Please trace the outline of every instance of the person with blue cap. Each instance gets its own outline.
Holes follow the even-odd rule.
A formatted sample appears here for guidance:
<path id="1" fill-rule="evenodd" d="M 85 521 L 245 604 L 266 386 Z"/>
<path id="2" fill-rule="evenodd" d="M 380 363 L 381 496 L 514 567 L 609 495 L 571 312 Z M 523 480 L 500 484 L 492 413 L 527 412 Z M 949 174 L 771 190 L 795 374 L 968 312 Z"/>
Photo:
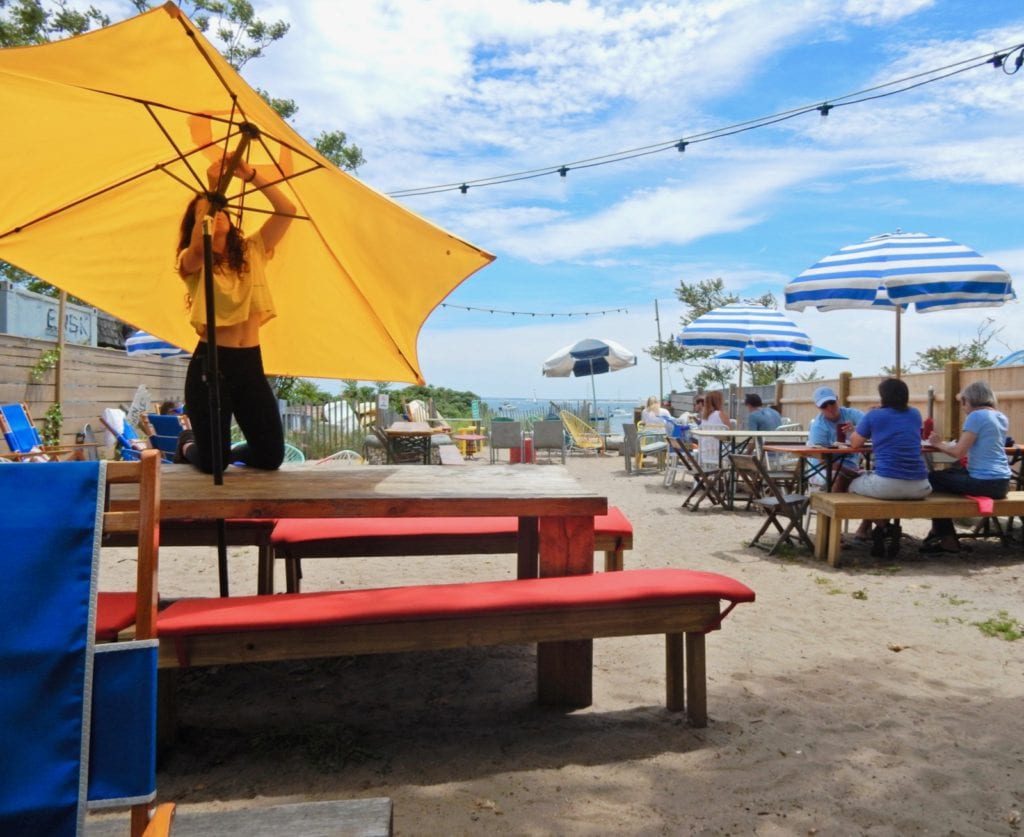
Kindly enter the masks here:
<path id="1" fill-rule="evenodd" d="M 864 416 L 863 412 L 855 408 L 840 406 L 838 394 L 830 387 L 822 385 L 813 392 L 813 401 L 820 411 L 810 424 L 808 434 L 808 445 L 816 447 L 832 447 L 847 443 L 857 425 Z M 860 455 L 856 453 L 832 458 L 832 490 L 836 492 L 846 492 L 851 481 L 860 475 Z M 825 481 L 824 465 L 821 461 L 811 459 L 813 471 L 812 482 L 822 485 Z M 854 536 L 859 540 L 866 541 L 870 539 L 871 520 L 862 522 Z"/>

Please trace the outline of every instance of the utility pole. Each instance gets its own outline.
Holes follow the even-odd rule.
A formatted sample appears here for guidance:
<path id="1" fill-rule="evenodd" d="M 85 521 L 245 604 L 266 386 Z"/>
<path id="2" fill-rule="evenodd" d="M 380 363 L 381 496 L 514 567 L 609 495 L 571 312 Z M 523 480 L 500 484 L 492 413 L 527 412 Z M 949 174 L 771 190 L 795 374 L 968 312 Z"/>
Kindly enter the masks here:
<path id="1" fill-rule="evenodd" d="M 659 347 L 659 405 L 664 400 L 663 383 L 663 362 L 660 349 L 661 340 L 660 321 L 658 302 L 656 298 L 654 301 L 655 315 L 657 334 L 657 339 Z"/>

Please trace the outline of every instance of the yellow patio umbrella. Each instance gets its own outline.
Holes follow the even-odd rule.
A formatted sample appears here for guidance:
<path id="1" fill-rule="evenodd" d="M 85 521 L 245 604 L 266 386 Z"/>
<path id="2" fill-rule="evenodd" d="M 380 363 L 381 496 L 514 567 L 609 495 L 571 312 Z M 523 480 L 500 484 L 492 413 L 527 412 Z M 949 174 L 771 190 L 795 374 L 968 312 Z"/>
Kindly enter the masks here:
<path id="1" fill-rule="evenodd" d="M 278 315 L 260 331 L 267 374 L 424 383 L 415 343 L 426 317 L 461 281 L 493 260 L 494 256 L 444 231 L 341 171 L 315 151 L 252 90 L 172 2 L 131 19 L 78 37 L 39 46 L 0 50 L 0 112 L 5 114 L 0 171 L 0 257 L 170 343 L 191 348 L 197 339 L 188 322 L 184 285 L 175 271 L 178 225 L 188 200 L 205 186 L 207 165 L 238 145 L 242 130 L 255 135 L 245 152 L 248 162 L 277 180 L 298 209 L 297 216 L 266 268 Z M 247 235 L 257 230 L 271 207 L 258 191 L 227 195 L 229 211 L 239 212 Z"/>

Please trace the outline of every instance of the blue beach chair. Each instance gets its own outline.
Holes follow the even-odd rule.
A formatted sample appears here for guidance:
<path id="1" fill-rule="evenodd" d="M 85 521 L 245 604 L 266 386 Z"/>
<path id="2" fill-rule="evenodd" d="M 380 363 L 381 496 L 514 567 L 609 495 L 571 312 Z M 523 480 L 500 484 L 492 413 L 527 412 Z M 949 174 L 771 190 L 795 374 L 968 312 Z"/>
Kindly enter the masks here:
<path id="1" fill-rule="evenodd" d="M 0 726 L 4 731 L 4 747 L 0 765 L 0 833 L 7 835 L 73 835 L 83 833 L 87 807 L 132 806 L 132 833 L 148 835 L 149 805 L 155 795 L 156 686 L 155 592 L 151 579 L 138 586 L 149 595 L 136 597 L 127 621 L 136 623 L 136 641 L 97 643 L 97 633 L 113 629 L 98 591 L 100 529 L 137 532 L 140 568 L 154 565 L 158 542 L 159 469 L 156 454 L 147 454 L 138 463 L 70 462 L 41 467 L 26 462 L 0 467 L 0 540 L 6 545 L 0 556 L 0 610 L 11 629 L 0 631 L 0 665 L 6 673 L 0 680 Z M 105 486 L 110 482 L 138 482 L 139 506 L 129 512 L 104 513 Z M 160 818 L 170 820 L 165 808 Z"/>

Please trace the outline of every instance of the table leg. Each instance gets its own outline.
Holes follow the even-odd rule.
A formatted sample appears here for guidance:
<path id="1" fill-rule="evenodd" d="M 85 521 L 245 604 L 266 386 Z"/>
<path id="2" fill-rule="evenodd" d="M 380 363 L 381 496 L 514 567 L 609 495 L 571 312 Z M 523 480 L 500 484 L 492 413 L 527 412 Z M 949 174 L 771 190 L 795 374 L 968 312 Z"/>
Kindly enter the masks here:
<path id="1" fill-rule="evenodd" d="M 538 674 L 538 701 L 542 704 L 551 704 L 576 708 L 588 707 L 592 702 L 592 640 L 538 643 L 537 652 Z M 593 517 L 545 517 L 539 519 L 538 531 L 539 553 L 539 573 L 542 577 L 593 573 L 594 531 Z"/>

